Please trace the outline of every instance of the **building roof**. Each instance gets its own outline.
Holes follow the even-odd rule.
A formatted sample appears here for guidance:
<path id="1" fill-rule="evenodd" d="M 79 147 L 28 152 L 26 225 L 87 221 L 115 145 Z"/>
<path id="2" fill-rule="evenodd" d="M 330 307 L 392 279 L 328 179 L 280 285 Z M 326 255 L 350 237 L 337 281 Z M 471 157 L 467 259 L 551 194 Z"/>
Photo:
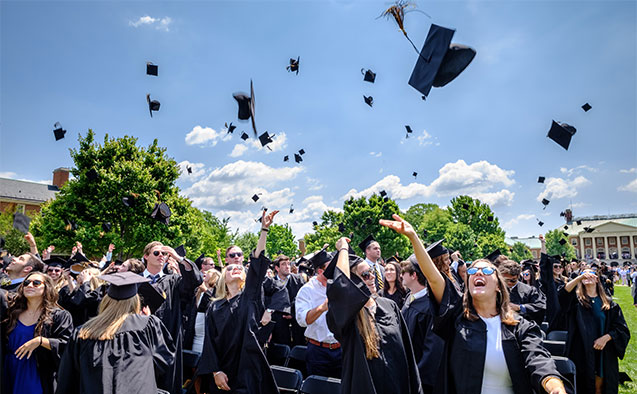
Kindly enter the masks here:
<path id="1" fill-rule="evenodd" d="M 514 243 L 519 242 L 523 243 L 524 244 L 530 249 L 540 249 L 541 247 L 541 243 L 539 239 L 534 236 L 532 237 L 525 237 L 521 238 L 513 236 L 511 237 L 506 237 L 505 239 L 505 243 L 510 246 L 513 246 Z"/>
<path id="2" fill-rule="evenodd" d="M 616 223 L 637 228 L 637 214 L 623 214 L 619 215 L 607 215 L 605 216 L 599 215 L 587 217 L 581 217 L 573 218 L 572 222 L 565 224 L 568 225 L 568 229 L 564 231 L 563 226 L 560 229 L 571 235 L 577 235 L 585 231 L 584 228 L 587 227 L 595 228 L 608 223 Z M 577 221 L 581 221 L 581 225 L 577 225 Z"/>
<path id="3" fill-rule="evenodd" d="M 0 199 L 5 198 L 41 203 L 53 198 L 55 198 L 56 194 L 59 190 L 57 186 L 50 185 L 33 182 L 4 178 L 0 178 Z"/>

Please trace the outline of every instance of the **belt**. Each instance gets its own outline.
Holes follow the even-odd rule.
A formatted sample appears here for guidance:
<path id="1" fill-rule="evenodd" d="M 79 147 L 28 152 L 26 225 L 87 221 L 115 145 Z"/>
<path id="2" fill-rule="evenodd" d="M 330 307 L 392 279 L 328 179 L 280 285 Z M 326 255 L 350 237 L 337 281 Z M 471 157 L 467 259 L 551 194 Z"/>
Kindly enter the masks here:
<path id="1" fill-rule="evenodd" d="M 341 347 L 341 344 L 337 342 L 333 343 L 330 343 L 320 342 L 310 338 L 307 338 L 308 342 L 312 344 L 320 347 L 327 348 L 331 350 L 338 349 Z"/>

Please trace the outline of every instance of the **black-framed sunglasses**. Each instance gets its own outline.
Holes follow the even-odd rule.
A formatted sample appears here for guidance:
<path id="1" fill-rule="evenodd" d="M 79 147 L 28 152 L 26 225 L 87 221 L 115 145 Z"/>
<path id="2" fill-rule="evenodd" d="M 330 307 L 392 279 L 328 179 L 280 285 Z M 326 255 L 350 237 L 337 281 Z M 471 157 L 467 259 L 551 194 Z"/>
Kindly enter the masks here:
<path id="1" fill-rule="evenodd" d="M 492 268 L 490 267 L 479 267 L 481 268 L 476 267 L 472 267 L 466 270 L 468 275 L 473 275 L 480 271 L 485 275 L 490 275 L 494 273 L 496 271 Z"/>
<path id="2" fill-rule="evenodd" d="M 169 254 L 166 252 L 158 251 L 154 251 L 153 254 L 156 257 L 158 257 L 160 254 L 164 256 L 166 256 Z"/>
<path id="3" fill-rule="evenodd" d="M 44 282 L 40 280 L 32 280 L 28 279 L 23 282 L 25 287 L 30 286 L 28 285 L 33 284 L 34 287 L 39 287 L 44 284 Z"/>
<path id="4" fill-rule="evenodd" d="M 62 272 L 63 270 L 59 268 L 49 268 L 48 267 L 47 272 Z"/>
<path id="5" fill-rule="evenodd" d="M 243 253 L 241 252 L 237 252 L 233 253 L 229 253 L 228 256 L 230 258 L 234 258 L 243 256 Z"/>
<path id="6" fill-rule="evenodd" d="M 366 280 L 370 279 L 373 275 L 370 269 L 366 271 L 361 273 L 360 276 L 365 280 Z"/>
<path id="7" fill-rule="evenodd" d="M 561 269 L 562 267 L 562 266 L 558 264 L 554 264 L 556 265 L 553 265 L 553 269 Z"/>

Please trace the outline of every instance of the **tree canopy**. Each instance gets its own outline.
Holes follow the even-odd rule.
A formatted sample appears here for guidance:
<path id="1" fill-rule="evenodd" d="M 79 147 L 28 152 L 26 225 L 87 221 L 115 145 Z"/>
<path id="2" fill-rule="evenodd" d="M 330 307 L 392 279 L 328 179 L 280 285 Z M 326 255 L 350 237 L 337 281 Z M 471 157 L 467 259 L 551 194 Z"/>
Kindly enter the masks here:
<path id="1" fill-rule="evenodd" d="M 575 248 L 569 243 L 566 235 L 560 229 L 556 229 L 546 233 L 545 235 L 547 254 L 550 255 L 558 255 L 562 256 L 566 259 L 569 260 L 576 258 Z M 564 245 L 560 244 L 560 240 L 565 240 Z"/>

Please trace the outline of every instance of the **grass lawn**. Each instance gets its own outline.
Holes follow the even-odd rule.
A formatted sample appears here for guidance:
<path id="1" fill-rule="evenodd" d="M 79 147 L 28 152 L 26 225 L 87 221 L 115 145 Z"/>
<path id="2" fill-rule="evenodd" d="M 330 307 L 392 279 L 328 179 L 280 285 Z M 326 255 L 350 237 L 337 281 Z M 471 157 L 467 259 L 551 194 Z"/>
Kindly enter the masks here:
<path id="1" fill-rule="evenodd" d="M 633 299 L 631 296 L 630 288 L 626 286 L 621 286 L 615 285 L 615 301 L 620 305 L 631 334 L 631 339 L 628 345 L 624 359 L 619 362 L 619 370 L 627 373 L 633 381 L 619 386 L 619 393 L 626 394 L 632 394 L 637 393 L 637 309 L 633 304 Z"/>

